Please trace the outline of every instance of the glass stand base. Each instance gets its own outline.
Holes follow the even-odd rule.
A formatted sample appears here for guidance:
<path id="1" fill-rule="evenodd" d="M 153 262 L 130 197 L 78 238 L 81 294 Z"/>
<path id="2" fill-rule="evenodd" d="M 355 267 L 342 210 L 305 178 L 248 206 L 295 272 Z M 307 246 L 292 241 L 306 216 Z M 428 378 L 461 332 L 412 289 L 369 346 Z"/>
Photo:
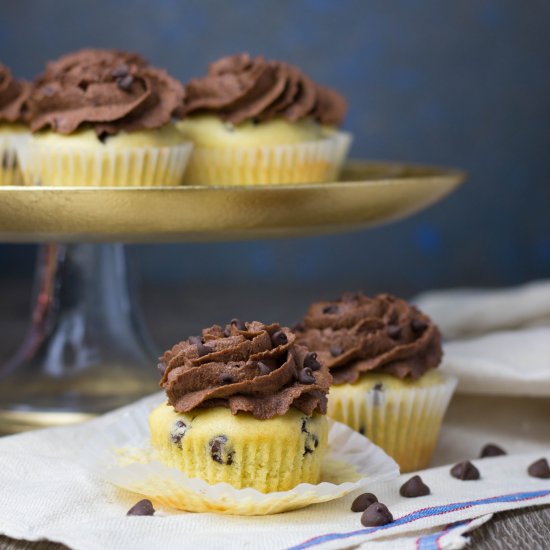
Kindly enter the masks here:
<path id="1" fill-rule="evenodd" d="M 7 364 L 0 367 L 0 432 L 9 433 L 25 429 L 78 422 L 128 403 L 158 389 L 158 374 L 155 368 L 155 352 L 131 297 L 126 260 L 123 246 L 118 244 L 82 244 L 60 245 L 43 245 L 40 251 L 31 324 L 22 346 L 14 358 Z"/>

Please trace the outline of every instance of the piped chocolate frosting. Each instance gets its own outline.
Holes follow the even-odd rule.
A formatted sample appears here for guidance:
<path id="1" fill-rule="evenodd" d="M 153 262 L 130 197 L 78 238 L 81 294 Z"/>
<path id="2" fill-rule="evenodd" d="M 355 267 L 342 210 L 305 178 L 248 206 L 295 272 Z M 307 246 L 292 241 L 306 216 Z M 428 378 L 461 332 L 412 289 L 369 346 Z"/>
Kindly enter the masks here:
<path id="1" fill-rule="evenodd" d="M 301 325 L 296 331 L 297 341 L 317 353 L 319 361 L 330 369 L 335 384 L 355 383 L 363 372 L 376 371 L 390 374 L 402 379 L 409 377 L 416 380 L 429 370 L 438 366 L 442 357 L 441 336 L 439 330 L 427 316 L 403 300 L 387 294 L 383 294 L 370 298 L 360 293 L 347 293 L 338 301 L 315 303 L 311 305 Z"/>
<path id="2" fill-rule="evenodd" d="M 25 81 L 15 79 L 8 68 L 0 63 L 0 122 L 7 122 L 11 123 L 20 122 L 24 122 L 26 118 L 26 101 L 31 91 L 31 84 Z"/>
<path id="3" fill-rule="evenodd" d="M 200 114 L 214 114 L 228 122 L 236 124 L 253 119 L 260 122 L 280 117 L 285 118 L 291 122 L 310 117 L 326 125 L 340 125 L 347 110 L 346 99 L 335 90 L 316 84 L 297 67 L 280 61 L 269 61 L 260 56 L 252 58 L 247 52 L 235 55 L 225 57 L 209 65 L 208 74 L 204 77 L 191 80 L 186 86 L 186 96 L 183 108 L 183 115 Z"/>
<path id="4" fill-rule="evenodd" d="M 123 130 L 128 132 L 158 128 L 169 122 L 180 107 L 184 96 L 183 86 L 162 69 L 152 67 L 139 55 L 115 50 L 85 49 L 67 55 L 47 64 L 45 72 L 37 79 L 34 90 L 29 100 L 29 112 L 32 130 L 37 131 L 48 127 L 61 134 L 70 134 L 82 127 L 93 127 L 99 137 L 111 135 Z"/>
<path id="5" fill-rule="evenodd" d="M 160 358 L 159 369 L 163 372 L 160 384 L 165 390 L 170 404 L 179 412 L 188 412 L 196 408 L 227 407 L 234 414 L 247 411 L 259 419 L 266 419 L 285 414 L 292 406 L 310 416 L 315 411 L 326 414 L 327 394 L 332 378 L 327 368 L 318 362 L 315 355 L 302 346 L 296 344 L 296 336 L 287 328 L 275 324 L 265 325 L 258 321 L 244 323 L 236 319 L 224 328 L 215 325 L 202 331 L 202 335 L 189 338 L 177 344 Z"/>

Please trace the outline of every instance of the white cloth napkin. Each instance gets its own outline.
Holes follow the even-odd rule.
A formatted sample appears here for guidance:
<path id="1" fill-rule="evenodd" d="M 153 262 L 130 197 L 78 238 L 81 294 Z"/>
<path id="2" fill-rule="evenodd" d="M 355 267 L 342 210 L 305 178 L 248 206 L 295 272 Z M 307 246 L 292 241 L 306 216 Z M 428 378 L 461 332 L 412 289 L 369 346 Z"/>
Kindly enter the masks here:
<path id="1" fill-rule="evenodd" d="M 437 539 L 442 548 L 459 548 L 466 544 L 462 534 L 483 522 L 495 511 L 550 503 L 550 481 L 528 477 L 526 467 L 542 454 L 513 455 L 475 461 L 483 479 L 476 481 L 459 481 L 450 476 L 448 466 L 426 470 L 420 474 L 431 489 L 431 495 L 415 499 L 399 497 L 399 487 L 411 474 L 389 482 L 382 482 L 368 487 L 393 513 L 395 522 L 382 528 L 362 528 L 359 515 L 350 512 L 350 505 L 356 494 L 328 503 L 272 516 L 244 517 L 184 513 L 162 509 L 153 517 L 126 517 L 126 511 L 142 497 L 118 490 L 84 467 L 83 444 L 90 441 L 115 418 L 124 418 L 125 408 L 78 426 L 43 430 L 0 439 L 0 533 L 11 537 L 32 540 L 46 539 L 63 543 L 74 549 L 129 550 L 178 547 L 209 549 L 222 547 L 227 550 L 245 548 L 271 549 L 288 548 L 345 548 L 371 541 L 375 548 L 431 548 Z M 550 448 L 543 454 L 550 459 Z"/>
<path id="2" fill-rule="evenodd" d="M 516 288 L 490 291 L 478 290 L 456 290 L 431 292 L 419 296 L 413 301 L 436 322 L 447 340 L 444 344 L 444 358 L 441 369 L 459 378 L 458 393 L 493 395 L 505 395 L 550 397 L 550 281 L 539 281 Z"/>

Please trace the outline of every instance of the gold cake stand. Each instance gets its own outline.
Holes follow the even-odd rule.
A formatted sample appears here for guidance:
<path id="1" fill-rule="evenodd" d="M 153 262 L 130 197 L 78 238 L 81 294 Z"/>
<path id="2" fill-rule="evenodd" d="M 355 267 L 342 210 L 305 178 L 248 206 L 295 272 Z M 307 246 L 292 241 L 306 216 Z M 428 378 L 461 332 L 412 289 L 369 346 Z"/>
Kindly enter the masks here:
<path id="1" fill-rule="evenodd" d="M 209 187 L 192 186 L 163 188 L 0 187 L 0 242 L 20 243 L 31 242 L 64 244 L 45 244 L 40 250 L 30 327 L 20 350 L 8 364 L 0 366 L 0 432 L 13 432 L 31 428 L 77 422 L 124 404 L 157 389 L 158 376 L 154 368 L 156 351 L 148 336 L 130 291 L 123 243 L 155 243 L 295 237 L 351 231 L 399 219 L 425 208 L 452 192 L 465 178 L 464 173 L 453 169 L 392 163 L 356 161 L 347 163 L 339 181 L 322 184 Z"/>

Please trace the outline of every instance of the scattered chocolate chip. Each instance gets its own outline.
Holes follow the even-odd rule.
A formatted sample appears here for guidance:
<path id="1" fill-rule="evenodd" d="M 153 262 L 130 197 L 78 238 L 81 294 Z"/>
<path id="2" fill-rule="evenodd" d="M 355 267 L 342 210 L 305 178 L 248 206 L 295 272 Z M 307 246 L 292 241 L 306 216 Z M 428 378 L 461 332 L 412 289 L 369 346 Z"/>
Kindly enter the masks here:
<path id="1" fill-rule="evenodd" d="M 198 336 L 190 336 L 188 339 L 188 340 L 190 344 L 198 346 L 202 344 L 203 342 L 202 337 Z"/>
<path id="2" fill-rule="evenodd" d="M 187 425 L 181 420 L 177 420 L 174 424 L 170 433 L 171 442 L 181 448 L 181 441 L 185 434 L 187 430 Z"/>
<path id="3" fill-rule="evenodd" d="M 364 493 L 356 497 L 351 506 L 351 511 L 356 512 L 362 512 L 366 510 L 371 504 L 378 502 L 377 497 L 372 493 Z"/>
<path id="4" fill-rule="evenodd" d="M 422 320 L 417 318 L 414 318 L 411 322 L 411 326 L 412 330 L 416 333 L 419 334 L 423 332 L 428 328 L 428 324 Z"/>
<path id="5" fill-rule="evenodd" d="M 402 329 L 397 325 L 389 325 L 387 329 L 388 336 L 394 340 L 399 339 L 400 335 L 401 337 Z"/>
<path id="6" fill-rule="evenodd" d="M 532 477 L 540 478 L 545 479 L 550 479 L 550 466 L 546 458 L 542 458 L 532 463 L 528 468 L 528 474 Z"/>
<path id="7" fill-rule="evenodd" d="M 298 381 L 303 384 L 311 384 L 315 383 L 315 377 L 314 377 L 312 369 L 307 367 L 304 367 L 299 371 L 298 376 Z"/>
<path id="8" fill-rule="evenodd" d="M 130 508 L 127 513 L 127 516 L 152 516 L 155 514 L 155 510 L 153 506 L 151 501 L 147 499 L 143 499 Z"/>
<path id="9" fill-rule="evenodd" d="M 214 461 L 220 464 L 225 465 L 232 465 L 234 452 L 228 448 L 228 438 L 224 435 L 220 435 L 210 440 L 209 444 L 211 451 L 211 456 Z"/>
<path id="10" fill-rule="evenodd" d="M 257 367 L 260 373 L 260 375 L 266 375 L 271 373 L 271 371 L 270 367 L 266 364 L 260 361 L 261 362 L 257 362 Z"/>
<path id="11" fill-rule="evenodd" d="M 127 75 L 117 79 L 117 86 L 122 90 L 127 92 L 130 91 L 134 80 L 133 76 L 129 74 L 127 74 Z"/>
<path id="12" fill-rule="evenodd" d="M 242 331 L 246 331 L 247 330 L 246 326 L 244 322 L 237 318 L 233 318 L 230 323 L 230 324 L 235 326 L 238 330 Z"/>
<path id="13" fill-rule="evenodd" d="M 479 458 L 494 457 L 503 455 L 507 454 L 505 450 L 498 446 L 494 444 L 486 444 L 481 450 Z"/>
<path id="14" fill-rule="evenodd" d="M 401 486 L 399 491 L 401 496 L 409 498 L 413 498 L 423 496 L 430 494 L 430 489 L 423 481 L 419 475 L 415 475 L 406 482 Z"/>
<path id="15" fill-rule="evenodd" d="M 331 305 L 327 306 L 322 309 L 322 313 L 327 314 L 334 314 L 338 312 L 339 310 L 338 306 L 334 305 Z"/>
<path id="16" fill-rule="evenodd" d="M 305 456 L 307 454 L 312 454 L 319 444 L 319 441 L 316 435 L 309 433 L 308 433 L 305 444 L 304 451 L 303 455 Z"/>
<path id="17" fill-rule="evenodd" d="M 361 522 L 363 526 L 368 527 L 382 526 L 387 524 L 393 522 L 393 517 L 391 513 L 385 505 L 379 502 L 375 502 L 368 507 L 363 513 L 361 517 Z"/>
<path id="18" fill-rule="evenodd" d="M 197 343 L 197 348 L 198 356 L 201 357 L 208 354 L 212 353 L 214 351 L 212 348 L 201 343 L 199 343 L 198 345 Z"/>
<path id="19" fill-rule="evenodd" d="M 454 477 L 461 480 L 477 480 L 481 477 L 479 471 L 470 461 L 465 461 L 458 463 L 451 468 L 450 474 Z"/>
<path id="20" fill-rule="evenodd" d="M 163 375 L 167 368 L 167 365 L 163 362 L 159 362 L 157 365 L 157 370 Z"/>
<path id="21" fill-rule="evenodd" d="M 225 385 L 230 384 L 234 382 L 234 380 L 232 376 L 226 373 L 222 373 L 219 378 L 219 380 L 220 384 Z"/>
<path id="22" fill-rule="evenodd" d="M 312 371 L 316 371 L 320 369 L 321 365 L 317 358 L 317 354 L 314 352 L 310 352 L 304 357 L 303 367 L 311 369 Z"/>
<path id="23" fill-rule="evenodd" d="M 344 349 L 342 348 L 338 346 L 334 346 L 329 349 L 330 353 L 333 357 L 337 357 L 343 354 Z"/>
<path id="24" fill-rule="evenodd" d="M 126 64 L 122 64 L 113 69 L 112 73 L 111 73 L 113 77 L 118 78 L 123 77 L 127 75 L 129 70 L 128 66 Z"/>
<path id="25" fill-rule="evenodd" d="M 277 347 L 278 346 L 286 344 L 288 342 L 288 338 L 284 331 L 280 330 L 276 332 L 271 336 L 272 344 Z"/>

